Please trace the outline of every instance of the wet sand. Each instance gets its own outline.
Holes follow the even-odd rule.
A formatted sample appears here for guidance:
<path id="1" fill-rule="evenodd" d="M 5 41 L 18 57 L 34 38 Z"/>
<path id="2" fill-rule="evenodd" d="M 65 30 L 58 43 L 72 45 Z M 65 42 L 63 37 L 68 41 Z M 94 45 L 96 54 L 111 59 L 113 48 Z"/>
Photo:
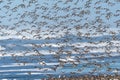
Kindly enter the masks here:
<path id="1" fill-rule="evenodd" d="M 104 76 L 106 75 L 93 76 L 89 76 L 85 75 L 85 76 L 78 77 L 74 77 L 64 78 L 51 78 L 47 80 L 120 80 L 120 75 L 110 75 Z"/>

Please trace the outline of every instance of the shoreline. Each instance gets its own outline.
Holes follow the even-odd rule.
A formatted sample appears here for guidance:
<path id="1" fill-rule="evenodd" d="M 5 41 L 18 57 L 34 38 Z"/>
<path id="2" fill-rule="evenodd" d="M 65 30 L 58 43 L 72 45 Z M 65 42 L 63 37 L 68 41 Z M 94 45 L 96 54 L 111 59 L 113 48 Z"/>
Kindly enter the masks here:
<path id="1" fill-rule="evenodd" d="M 88 75 L 84 75 L 86 76 L 75 77 L 71 77 L 67 78 L 69 77 L 61 78 L 50 78 L 47 80 L 120 80 L 120 75 L 97 75 L 99 76 L 91 75 L 92 76 Z M 43 80 L 44 80 L 44 79 L 43 78 Z"/>

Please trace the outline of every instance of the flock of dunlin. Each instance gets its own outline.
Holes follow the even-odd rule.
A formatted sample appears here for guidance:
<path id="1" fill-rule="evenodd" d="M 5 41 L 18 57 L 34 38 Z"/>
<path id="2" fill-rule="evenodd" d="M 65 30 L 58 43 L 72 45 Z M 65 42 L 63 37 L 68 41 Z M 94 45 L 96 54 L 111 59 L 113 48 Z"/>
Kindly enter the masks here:
<path id="1" fill-rule="evenodd" d="M 107 67 L 106 72 L 110 72 L 114 70 L 116 70 L 117 74 L 120 70 L 119 68 L 112 68 L 110 67 L 110 63 L 116 63 L 116 61 L 101 62 L 97 62 L 97 60 L 103 60 L 110 57 L 111 58 L 114 56 L 111 54 L 115 52 L 111 50 L 114 48 L 116 53 L 120 54 L 119 42 L 117 43 L 111 42 L 114 41 L 119 41 L 120 39 L 119 34 L 120 30 L 120 9 L 111 9 L 111 8 L 119 5 L 120 7 L 120 0 L 95 0 L 97 1 L 89 0 L 86 1 L 82 0 L 58 0 L 54 1 L 47 0 L 41 1 L 43 0 L 22 0 L 15 4 L 14 2 L 17 0 L 1 0 L 0 3 L 0 33 L 1 37 L 14 35 L 16 36 L 20 36 L 20 40 L 27 40 L 29 41 L 25 43 L 23 42 L 19 42 L 21 43 L 30 45 L 30 50 L 28 47 L 26 51 L 21 51 L 22 55 L 17 55 L 17 53 L 15 53 L 11 54 L 11 56 L 16 62 L 17 63 L 23 63 L 24 66 L 33 61 L 37 61 L 39 65 L 42 65 L 43 67 L 34 67 L 39 70 L 49 65 L 45 62 L 51 63 L 54 61 L 60 63 L 49 68 L 54 71 L 57 72 L 61 66 L 63 69 L 68 64 L 72 64 L 72 67 L 77 68 L 79 69 L 75 72 L 80 74 L 86 69 L 90 67 L 88 66 L 94 66 L 95 68 L 91 70 L 88 74 L 93 74 L 97 73 L 101 69 L 106 66 Z M 29 61 L 16 59 L 19 57 L 25 57 L 25 56 L 29 57 Z M 8 47 L 5 43 L 0 43 L 0 46 L 14 50 L 12 47 Z M 5 50 L 1 50 L 2 57 L 3 57 L 8 54 L 6 52 Z M 43 52 L 41 51 L 45 50 L 49 52 L 50 58 Z M 103 54 L 99 51 L 93 54 L 92 51 L 100 50 L 98 49 L 103 50 Z M 20 46 L 18 45 L 20 44 L 12 42 L 14 43 L 8 43 L 14 46 Z M 13 39 L 15 37 L 9 37 L 8 41 Z M 101 45 L 99 44 L 105 44 L 105 46 L 98 46 L 96 45 Z M 27 72 L 30 76 L 33 72 Z M 87 57 L 87 55 L 89 55 L 92 57 Z M 7 30 L 12 32 L 4 32 L 7 31 Z M 13 34 L 12 31 L 16 31 Z M 45 69 L 46 72 L 49 69 Z M 71 75 L 75 73 L 71 72 Z M 82 44 L 82 43 L 87 43 L 83 45 Z M 22 48 L 25 47 L 26 46 L 22 46 Z M 40 57 L 38 58 L 33 58 L 35 57 Z M 34 41 L 31 40 L 36 40 L 36 42 Z M 6 19 L 6 23 L 5 25 L 5 21 Z M 78 66 L 82 65 L 82 67 Z M 112 23 L 108 23 L 111 22 L 112 20 Z M 27 55 L 32 54 L 29 56 Z M 6 5 L 1 5 L 4 4 Z M 105 5 L 107 6 L 102 6 Z M 62 75 L 62 70 L 61 73 Z"/>

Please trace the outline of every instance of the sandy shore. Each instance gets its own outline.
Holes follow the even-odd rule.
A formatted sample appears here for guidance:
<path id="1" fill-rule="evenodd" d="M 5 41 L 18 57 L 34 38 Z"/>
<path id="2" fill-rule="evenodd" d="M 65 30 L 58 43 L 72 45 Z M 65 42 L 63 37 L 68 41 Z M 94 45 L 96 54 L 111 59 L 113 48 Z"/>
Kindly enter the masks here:
<path id="1" fill-rule="evenodd" d="M 111 75 L 103 76 L 105 75 L 102 75 L 98 76 L 85 76 L 77 77 L 63 78 L 51 78 L 47 80 L 120 80 L 120 75 Z"/>

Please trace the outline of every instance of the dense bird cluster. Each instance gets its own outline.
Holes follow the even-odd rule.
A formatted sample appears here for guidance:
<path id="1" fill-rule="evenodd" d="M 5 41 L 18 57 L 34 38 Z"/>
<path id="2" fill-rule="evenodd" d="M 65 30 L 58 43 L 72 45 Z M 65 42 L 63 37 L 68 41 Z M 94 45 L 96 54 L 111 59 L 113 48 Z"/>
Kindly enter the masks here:
<path id="1" fill-rule="evenodd" d="M 120 0 L 94 0 L 96 1 L 90 0 L 18 0 L 0 0 L 0 63 L 1 67 L 0 68 L 0 74 L 2 79 L 5 75 L 9 76 L 13 75 L 9 73 L 15 73 L 15 76 L 24 75 L 34 76 L 37 78 L 41 77 L 39 75 L 50 77 L 52 76 L 59 75 L 59 77 L 71 76 L 73 75 L 77 76 L 85 74 L 91 75 L 102 74 L 119 74 L 120 70 L 118 65 L 120 56 L 120 33 L 119 35 L 120 29 L 120 10 L 119 8 L 120 4 Z"/>

